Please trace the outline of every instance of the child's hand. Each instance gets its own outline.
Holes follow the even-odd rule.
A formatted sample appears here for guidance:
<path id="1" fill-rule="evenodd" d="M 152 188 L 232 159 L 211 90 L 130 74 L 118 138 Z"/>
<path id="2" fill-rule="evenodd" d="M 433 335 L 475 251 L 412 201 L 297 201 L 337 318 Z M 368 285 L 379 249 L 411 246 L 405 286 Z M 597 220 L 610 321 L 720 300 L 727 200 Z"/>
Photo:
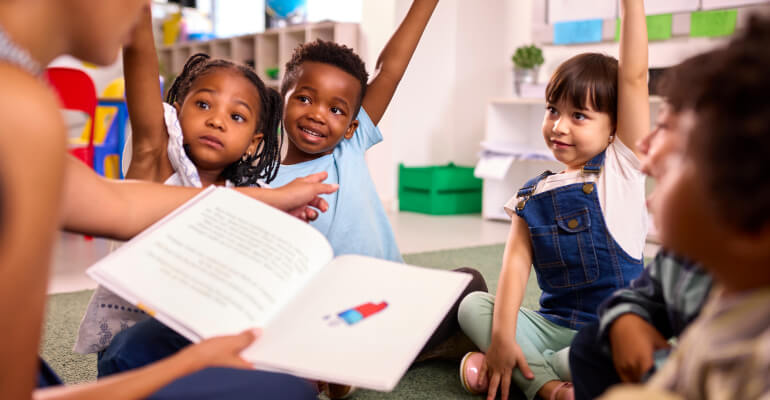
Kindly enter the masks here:
<path id="1" fill-rule="evenodd" d="M 316 219 L 318 215 L 318 210 L 325 212 L 328 208 L 328 203 L 318 195 L 322 194 L 330 194 L 336 191 L 339 185 L 335 184 L 326 184 L 322 183 L 327 177 L 327 172 L 321 172 L 301 178 L 298 178 L 286 185 L 279 188 L 270 190 L 268 195 L 260 199 L 273 206 L 305 221 L 310 221 Z"/>
<path id="2" fill-rule="evenodd" d="M 196 365 L 200 369 L 211 367 L 221 367 L 245 369 L 254 369 L 253 365 L 245 360 L 240 356 L 241 352 L 254 342 L 262 332 L 255 330 L 248 330 L 236 335 L 222 336 L 208 339 L 187 347 L 178 354 L 178 357 L 186 358 L 191 365 Z"/>
<path id="3" fill-rule="evenodd" d="M 654 362 L 653 353 L 657 350 L 670 347 L 668 343 L 655 328 L 642 318 L 634 314 L 625 314 L 620 317 L 611 325 L 609 333 L 614 364 L 619 376 L 623 382 L 636 383 L 640 382 L 642 378 L 653 366 Z"/>
<path id="4" fill-rule="evenodd" d="M 513 340 L 509 340 L 495 341 L 494 339 L 485 354 L 485 359 L 479 374 L 482 386 L 484 378 L 488 376 L 489 382 L 487 400 L 494 400 L 499 386 L 502 399 L 507 400 L 509 394 L 512 374 L 515 368 L 518 368 L 527 379 L 533 379 L 534 375 L 531 371 L 524 355 L 518 344 Z"/>

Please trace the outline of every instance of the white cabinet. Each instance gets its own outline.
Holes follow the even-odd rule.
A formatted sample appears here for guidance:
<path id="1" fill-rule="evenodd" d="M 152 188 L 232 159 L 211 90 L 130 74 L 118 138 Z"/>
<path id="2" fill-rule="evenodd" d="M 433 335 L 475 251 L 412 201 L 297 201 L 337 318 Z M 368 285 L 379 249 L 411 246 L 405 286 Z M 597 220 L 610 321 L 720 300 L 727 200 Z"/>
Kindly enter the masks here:
<path id="1" fill-rule="evenodd" d="M 484 162 L 484 157 L 495 156 L 513 156 L 515 160 L 506 171 L 498 171 L 496 178 L 483 177 L 482 214 L 485 219 L 510 220 L 503 210 L 503 205 L 530 179 L 549 169 L 556 172 L 564 168 L 562 164 L 554 160 L 544 141 L 541 128 L 545 110 L 545 99 L 511 98 L 497 98 L 490 101 L 487 107 L 485 138 L 481 145 L 484 151 L 479 165 Z M 650 100 L 651 127 L 661 101 L 661 98 L 653 96 Z"/>
<path id="2" fill-rule="evenodd" d="M 207 41 L 196 41 L 180 43 L 158 48 L 158 55 L 162 73 L 169 79 L 179 74 L 190 55 L 200 52 L 206 53 L 215 58 L 224 58 L 240 63 L 253 65 L 260 78 L 269 86 L 278 88 L 284 73 L 284 66 L 289 60 L 294 49 L 300 44 L 318 39 L 340 43 L 352 48 L 358 53 L 359 47 L 359 25 L 355 23 L 348 23 L 327 21 L 313 24 L 294 25 L 282 28 L 272 29 L 261 33 Z M 276 79 L 271 79 L 265 71 L 272 68 L 278 68 L 278 75 Z"/>

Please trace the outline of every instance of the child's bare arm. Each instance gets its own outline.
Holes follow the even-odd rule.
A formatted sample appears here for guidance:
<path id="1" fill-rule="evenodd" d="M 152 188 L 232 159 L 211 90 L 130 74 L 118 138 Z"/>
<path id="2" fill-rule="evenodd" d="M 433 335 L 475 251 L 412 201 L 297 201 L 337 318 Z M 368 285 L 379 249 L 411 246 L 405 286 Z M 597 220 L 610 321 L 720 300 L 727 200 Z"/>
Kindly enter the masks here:
<path id="1" fill-rule="evenodd" d="M 7 63 L 0 63 L 0 86 L 4 92 L 0 99 L 0 220 L 0 314 L 3 318 L 2 337 L 0 341 L 0 390 L 2 399 L 28 399 L 33 390 L 38 363 L 37 355 L 43 319 L 50 261 L 57 227 L 55 222 L 59 213 L 66 132 L 55 96 L 41 81 Z"/>
<path id="2" fill-rule="evenodd" d="M 516 315 L 523 299 L 531 270 L 532 258 L 529 229 L 524 219 L 514 215 L 512 219 L 511 228 L 506 244 L 495 304 L 493 330 L 492 337 L 498 336 L 512 338 L 515 331 L 516 321 Z"/>
<path id="3" fill-rule="evenodd" d="M 617 137 L 638 155 L 637 144 L 650 130 L 649 99 L 647 81 L 648 59 L 648 42 L 643 0 L 623 0 L 621 11 L 621 30 L 618 87 L 618 100 Z"/>
<path id="4" fill-rule="evenodd" d="M 525 220 L 513 214 L 511 228 L 504 252 L 503 261 L 494 307 L 490 349 L 487 350 L 486 364 L 481 370 L 489 375 L 489 387 L 487 400 L 494 399 L 499 386 L 503 399 L 507 398 L 511 380 L 511 374 L 514 368 L 519 368 L 525 377 L 531 377 L 532 373 L 521 350 L 515 340 L 516 325 L 519 311 L 526 289 L 527 282 L 531 271 L 532 257 L 529 229 Z"/>
<path id="5" fill-rule="evenodd" d="M 380 54 L 376 65 L 373 78 L 369 84 L 363 102 L 363 107 L 375 125 L 378 124 L 391 100 L 415 50 L 423 32 L 439 0 L 415 0 L 401 24 L 392 36 Z"/>
<path id="6" fill-rule="evenodd" d="M 125 47 L 123 54 L 124 73 L 126 82 L 126 98 L 132 129 L 132 154 L 131 161 L 126 178 L 163 182 L 174 172 L 167 155 L 168 136 L 166 129 L 160 89 L 158 61 L 153 38 L 151 13 L 148 8 L 138 23 L 131 44 Z"/>
<path id="7" fill-rule="evenodd" d="M 200 188 L 168 186 L 157 183 L 134 180 L 113 180 L 99 177 L 83 163 L 69 155 L 65 169 L 64 184 L 64 193 L 61 224 L 63 229 L 74 232 L 125 240 L 134 236 L 200 192 Z M 249 188 L 237 188 L 241 192 L 281 210 L 297 215 L 296 210 L 305 211 L 308 206 L 324 211 L 327 205 L 317 195 L 332 193 L 338 186 L 320 183 L 326 178 L 326 173 L 319 173 L 297 180 L 291 184 L 277 189 Z M 103 207 L 93 207 L 94 204 L 107 205 Z"/>
<path id="8" fill-rule="evenodd" d="M 217 337 L 187 347 L 178 353 L 160 361 L 144 367 L 105 378 L 92 383 L 69 386 L 58 386 L 48 389 L 36 390 L 34 400 L 74 400 L 103 399 L 107 398 L 116 400 L 145 398 L 177 379 L 206 367 L 223 367 L 247 369 L 253 368 L 251 364 L 241 358 L 240 353 L 253 342 L 256 336 L 254 332 L 247 331 L 237 335 Z"/>

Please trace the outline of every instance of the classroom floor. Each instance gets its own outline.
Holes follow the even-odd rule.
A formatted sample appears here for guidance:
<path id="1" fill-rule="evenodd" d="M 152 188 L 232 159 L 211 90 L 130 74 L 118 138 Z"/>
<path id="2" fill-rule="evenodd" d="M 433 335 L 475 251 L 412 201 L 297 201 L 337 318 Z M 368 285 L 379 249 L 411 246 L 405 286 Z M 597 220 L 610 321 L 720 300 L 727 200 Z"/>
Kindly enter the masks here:
<path id="1" fill-rule="evenodd" d="M 507 222 L 485 220 L 479 215 L 433 216 L 407 212 L 389 212 L 388 216 L 392 225 L 397 243 L 402 253 L 411 253 L 503 243 L 507 237 L 509 226 Z M 93 263 L 108 253 L 111 243 L 103 239 L 86 240 L 80 235 L 62 233 L 54 250 L 52 266 L 52 276 L 48 289 L 49 293 L 62 293 L 94 288 L 97 284 L 85 275 L 84 271 Z M 644 256 L 653 256 L 657 246 L 649 244 Z"/>

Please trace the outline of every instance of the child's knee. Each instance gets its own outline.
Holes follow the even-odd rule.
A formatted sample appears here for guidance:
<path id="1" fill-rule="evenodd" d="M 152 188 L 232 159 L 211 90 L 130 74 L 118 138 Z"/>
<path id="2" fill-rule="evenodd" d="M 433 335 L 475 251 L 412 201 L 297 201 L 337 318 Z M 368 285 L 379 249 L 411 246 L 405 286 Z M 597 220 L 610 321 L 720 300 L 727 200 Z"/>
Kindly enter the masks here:
<path id="1" fill-rule="evenodd" d="M 464 297 L 460 303 L 458 310 L 458 321 L 462 329 L 467 332 L 468 328 L 477 324 L 483 320 L 487 319 L 491 322 L 494 305 L 494 297 L 486 292 L 477 291 L 471 293 Z"/>
<path id="2" fill-rule="evenodd" d="M 155 319 L 148 319 L 118 333 L 109 345 L 100 355 L 98 362 L 98 371 L 100 377 L 137 368 L 159 360 L 175 353 L 190 343 L 188 340 Z"/>

